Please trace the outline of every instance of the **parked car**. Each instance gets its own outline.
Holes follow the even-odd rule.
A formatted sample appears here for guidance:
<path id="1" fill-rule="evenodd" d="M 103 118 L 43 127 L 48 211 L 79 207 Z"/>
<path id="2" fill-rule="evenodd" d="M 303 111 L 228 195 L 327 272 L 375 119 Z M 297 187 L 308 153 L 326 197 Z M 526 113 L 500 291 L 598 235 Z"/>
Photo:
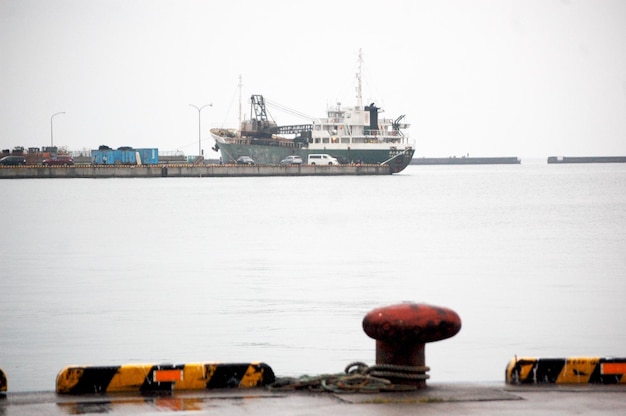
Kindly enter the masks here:
<path id="1" fill-rule="evenodd" d="M 251 157 L 247 156 L 242 156 L 237 159 L 237 164 L 254 165 L 255 163 L 255 162 Z"/>
<path id="2" fill-rule="evenodd" d="M 302 158 L 298 155 L 289 155 L 280 161 L 280 165 L 301 165 L 303 162 Z"/>
<path id="3" fill-rule="evenodd" d="M 335 165 L 339 164 L 338 160 L 332 156 L 328 154 L 309 154 L 308 157 L 308 164 L 313 165 Z"/>
<path id="4" fill-rule="evenodd" d="M 51 158 L 43 160 L 42 163 L 45 166 L 65 166 L 74 165 L 74 162 L 72 157 L 68 156 L 59 156 L 55 158 Z"/>
<path id="5" fill-rule="evenodd" d="M 6 156 L 0 159 L 0 165 L 8 166 L 12 166 L 25 165 L 26 163 L 26 159 L 22 156 Z"/>

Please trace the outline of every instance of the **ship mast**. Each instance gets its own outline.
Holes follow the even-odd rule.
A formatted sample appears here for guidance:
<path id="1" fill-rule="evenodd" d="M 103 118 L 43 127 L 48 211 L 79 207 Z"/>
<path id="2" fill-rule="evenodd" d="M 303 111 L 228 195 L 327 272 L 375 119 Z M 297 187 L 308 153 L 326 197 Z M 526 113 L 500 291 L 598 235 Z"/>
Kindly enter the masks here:
<path id="1" fill-rule="evenodd" d="M 242 118 L 242 77 L 240 73 L 239 78 L 239 85 L 238 83 L 239 91 L 239 120 L 238 118 L 239 124 L 237 125 L 241 126 Z"/>
<path id="2" fill-rule="evenodd" d="M 359 49 L 358 66 L 358 73 L 356 74 L 357 80 L 357 89 L 356 87 L 357 94 L 356 99 L 357 97 L 357 106 L 360 110 L 363 106 L 362 99 L 362 61 L 363 63 L 362 56 L 362 49 Z"/>

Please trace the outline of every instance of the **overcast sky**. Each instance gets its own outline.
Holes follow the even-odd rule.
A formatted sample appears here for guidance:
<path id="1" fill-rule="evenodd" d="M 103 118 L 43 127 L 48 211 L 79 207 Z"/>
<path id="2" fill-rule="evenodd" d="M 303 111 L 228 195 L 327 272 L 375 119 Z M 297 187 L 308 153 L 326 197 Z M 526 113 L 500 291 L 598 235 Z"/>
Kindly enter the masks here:
<path id="1" fill-rule="evenodd" d="M 52 114 L 66 112 L 53 118 L 54 144 L 71 150 L 94 149 L 100 145 L 160 148 L 160 152 L 179 150 L 189 155 L 198 154 L 198 111 L 188 105 L 214 104 L 202 111 L 202 145 L 206 157 L 217 157 L 207 130 L 212 127 L 235 127 L 238 115 L 238 82 L 242 76 L 243 113 L 249 114 L 248 96 L 255 94 L 312 116 L 323 117 L 329 104 L 355 105 L 355 81 L 359 49 L 363 49 L 364 100 L 382 106 L 388 118 L 405 114 L 419 156 L 449 156 L 453 155 L 543 157 L 554 155 L 626 155 L 626 0 L 402 0 L 369 1 L 199 0 L 0 0 L 0 148 L 50 146 Z M 275 111 L 270 112 L 279 124 L 307 122 Z"/>

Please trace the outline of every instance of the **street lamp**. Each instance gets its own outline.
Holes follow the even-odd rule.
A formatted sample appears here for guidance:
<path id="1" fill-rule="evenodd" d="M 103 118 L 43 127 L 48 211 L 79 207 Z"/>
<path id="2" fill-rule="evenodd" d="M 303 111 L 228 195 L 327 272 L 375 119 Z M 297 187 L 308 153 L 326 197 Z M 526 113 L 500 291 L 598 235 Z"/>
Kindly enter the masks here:
<path id="1" fill-rule="evenodd" d="M 205 108 L 206 107 L 212 106 L 211 102 L 210 104 L 202 105 L 204 106 L 200 107 L 192 104 L 188 104 L 198 110 L 198 136 L 199 146 L 199 157 L 202 156 L 201 141 L 201 110 Z"/>
<path id="2" fill-rule="evenodd" d="M 53 114 L 50 119 L 51 127 L 50 126 L 51 134 L 51 148 L 54 147 L 53 142 L 53 118 L 58 115 L 61 114 L 65 114 L 65 112 L 58 112 L 54 114 Z"/>

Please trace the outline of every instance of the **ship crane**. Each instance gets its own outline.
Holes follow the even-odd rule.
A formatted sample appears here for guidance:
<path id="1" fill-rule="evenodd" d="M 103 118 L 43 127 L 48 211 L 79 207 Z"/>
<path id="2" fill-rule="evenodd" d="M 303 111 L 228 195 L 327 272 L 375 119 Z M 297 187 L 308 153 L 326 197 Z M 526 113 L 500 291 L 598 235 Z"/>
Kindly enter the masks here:
<path id="1" fill-rule="evenodd" d="M 404 115 L 400 115 L 399 117 L 392 122 L 392 126 L 393 130 L 398 131 L 405 125 L 403 125 L 400 124 L 401 120 L 406 116 Z"/>
<path id="2" fill-rule="evenodd" d="M 252 136 L 259 135 L 262 137 L 271 137 L 270 129 L 277 126 L 275 122 L 268 119 L 265 103 L 262 95 L 251 95 L 251 113 L 255 116 L 249 120 L 242 121 L 241 126 L 241 136 Z"/>
<path id="3" fill-rule="evenodd" d="M 252 124 L 254 133 L 263 133 L 267 135 L 276 134 L 293 134 L 302 135 L 302 133 L 311 132 L 313 128 L 312 124 L 289 125 L 277 126 L 275 122 L 269 120 L 264 97 L 261 95 L 251 95 L 251 113 L 255 115 Z M 247 129 L 246 133 L 250 133 L 251 131 Z"/>
<path id="4" fill-rule="evenodd" d="M 263 96 L 261 95 L 251 95 L 251 113 L 254 113 L 255 119 L 263 121 L 267 121 L 268 120 L 266 108 Z"/>

